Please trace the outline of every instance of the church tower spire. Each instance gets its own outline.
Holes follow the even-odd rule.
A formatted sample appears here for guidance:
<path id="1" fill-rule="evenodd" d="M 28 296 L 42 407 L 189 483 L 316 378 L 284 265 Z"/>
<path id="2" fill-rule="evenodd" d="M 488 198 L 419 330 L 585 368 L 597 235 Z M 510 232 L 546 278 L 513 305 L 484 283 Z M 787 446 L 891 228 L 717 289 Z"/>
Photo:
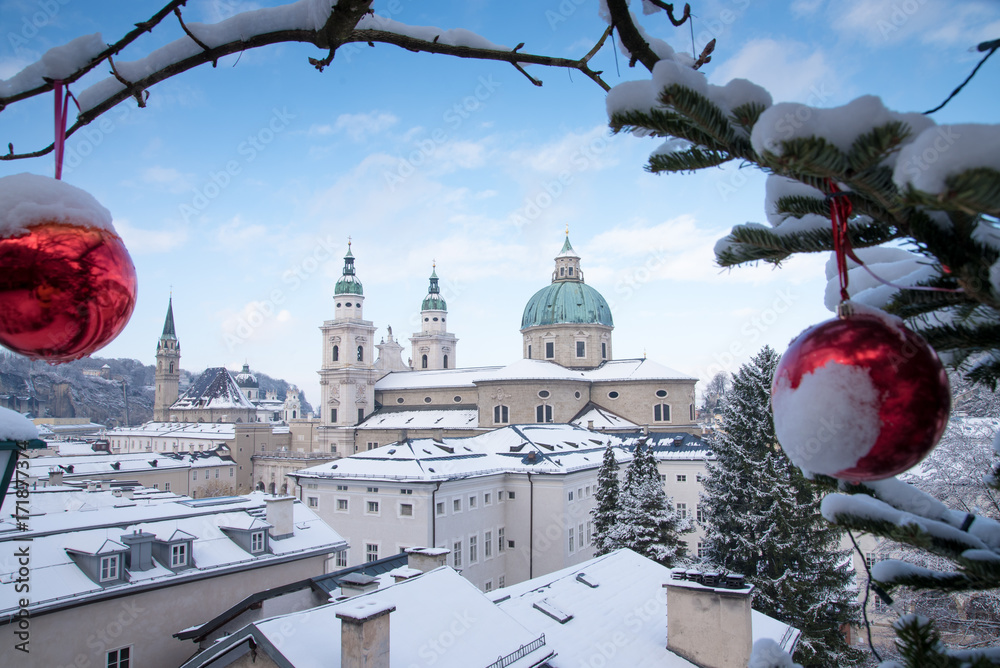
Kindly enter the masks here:
<path id="1" fill-rule="evenodd" d="M 456 368 L 456 356 L 457 338 L 447 331 L 447 305 L 440 292 L 439 278 L 436 273 L 436 261 L 432 266 L 432 272 L 429 278 L 428 292 L 421 304 L 421 331 L 412 335 L 410 339 L 412 346 L 412 365 L 415 370 Z"/>
<path id="2" fill-rule="evenodd" d="M 171 296 L 169 300 L 163 330 L 157 344 L 156 358 L 157 362 L 155 374 L 154 421 L 170 421 L 169 409 L 176 402 L 179 392 L 179 373 L 180 347 L 176 334 Z"/>

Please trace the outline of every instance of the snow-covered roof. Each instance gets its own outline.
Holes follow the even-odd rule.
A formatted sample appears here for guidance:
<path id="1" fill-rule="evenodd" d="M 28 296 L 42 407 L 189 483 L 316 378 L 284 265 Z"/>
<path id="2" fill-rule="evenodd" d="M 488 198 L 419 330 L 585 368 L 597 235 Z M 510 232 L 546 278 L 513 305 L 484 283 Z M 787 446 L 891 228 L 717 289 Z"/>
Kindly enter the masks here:
<path id="1" fill-rule="evenodd" d="M 402 410 L 394 408 L 382 408 L 368 417 L 365 421 L 357 426 L 358 429 L 432 429 L 436 428 L 453 429 L 463 429 L 474 428 L 478 426 L 478 409 L 434 409 L 428 410 L 410 409 Z"/>
<path id="2" fill-rule="evenodd" d="M 613 665 L 640 668 L 694 668 L 694 664 L 667 649 L 667 608 L 666 593 L 662 585 L 670 581 L 671 573 L 669 569 L 628 549 L 620 549 L 574 566 L 497 590 L 487 594 L 504 611 L 536 634 L 543 634 L 557 655 L 548 662 L 554 668 L 574 668 L 591 664 L 593 657 L 602 656 L 602 648 L 612 647 L 615 651 Z M 798 632 L 787 625 L 753 610 L 751 619 L 753 639 L 772 638 L 786 648 L 793 645 Z"/>
<path id="3" fill-rule="evenodd" d="M 584 382 L 628 381 L 645 380 L 675 380 L 696 381 L 693 377 L 648 359 L 631 359 L 607 361 L 595 369 L 572 370 L 550 361 L 530 359 L 522 359 L 501 367 L 479 367 L 460 369 L 417 371 L 401 371 L 389 373 L 376 383 L 376 390 L 381 391 L 453 387 L 474 387 L 476 383 L 487 382 L 527 380 L 574 380 Z"/>
<path id="4" fill-rule="evenodd" d="M 182 668 L 203 666 L 235 649 L 229 660 L 249 651 L 245 643 L 248 637 L 254 637 L 259 652 L 268 652 L 279 665 L 297 668 L 339 668 L 341 632 L 339 614 L 351 614 L 359 609 L 373 612 L 394 607 L 390 615 L 390 656 L 393 666 L 408 666 L 417 657 L 433 656 L 437 668 L 463 668 L 492 665 L 502 657 L 511 657 L 501 665 L 513 668 L 525 668 L 539 665 L 553 654 L 550 646 L 491 602 L 476 587 L 450 567 L 445 566 L 424 574 L 342 601 L 253 623 L 219 641 L 184 664 Z M 429 640 L 447 637 L 447 651 L 441 651 L 442 645 L 428 645 Z M 294 642 L 288 642 L 288 628 L 294 629 Z"/>
<path id="5" fill-rule="evenodd" d="M 0 440 L 8 441 L 24 441 L 38 438 L 38 432 L 37 428 L 30 419 L 12 410 L 5 408 L 0 408 Z"/>
<path id="6" fill-rule="evenodd" d="M 59 456 L 64 457 L 68 457 L 84 455 L 91 455 L 98 451 L 94 449 L 94 444 L 89 442 L 81 441 L 59 441 L 55 442 L 49 442 L 47 446 L 57 448 Z"/>
<path id="7" fill-rule="evenodd" d="M 250 555 L 222 531 L 222 527 L 266 525 L 260 518 L 265 512 L 265 494 L 255 493 L 238 498 L 193 500 L 183 497 L 148 505 L 133 499 L 132 505 L 92 507 L 85 504 L 74 510 L 54 509 L 52 513 L 31 516 L 28 530 L 18 530 L 9 523 L 0 524 L 0 550 L 23 540 L 31 540 L 32 573 L 30 613 L 35 614 L 92 598 L 119 595 L 130 587 L 173 584 L 206 577 L 214 572 L 225 573 L 263 567 L 269 563 L 297 555 L 304 557 L 331 552 L 346 547 L 346 541 L 307 507 L 297 501 L 293 506 L 293 536 L 269 541 L 270 553 Z M 146 571 L 129 571 L 128 582 L 102 587 L 89 578 L 78 566 L 67 549 L 79 554 L 95 554 L 123 549 L 122 537 L 137 530 L 153 534 L 159 538 L 193 536 L 192 551 L 194 568 L 175 572 L 154 561 L 154 568 Z M 18 594 L 9 572 L 0 572 L 0 616 L 10 615 L 18 609 Z M 88 492 L 62 493 L 67 500 Z M 31 511 L 36 512 L 34 493 Z"/>
<path id="8" fill-rule="evenodd" d="M 570 421 L 572 424 L 586 428 L 601 429 L 638 429 L 640 426 L 591 402 L 589 402 L 575 418 Z"/>
<path id="9" fill-rule="evenodd" d="M 92 453 L 88 455 L 62 456 L 42 456 L 28 459 L 28 477 L 39 480 L 47 480 L 51 469 L 63 469 L 64 476 L 78 478 L 101 474 L 109 474 L 127 476 L 139 472 L 148 472 L 152 470 L 196 468 L 226 466 L 235 464 L 231 458 L 209 453 Z"/>
<path id="10" fill-rule="evenodd" d="M 107 437 L 151 436 L 156 437 L 174 437 L 190 439 L 208 439 L 212 440 L 231 439 L 235 438 L 235 425 L 231 423 L 203 423 L 181 422 L 148 422 L 140 426 L 110 430 L 106 433 Z"/>
<path id="11" fill-rule="evenodd" d="M 298 471 L 296 475 L 319 478 L 364 478 L 398 480 L 431 481 L 507 473 L 561 474 L 599 467 L 607 444 L 615 445 L 618 462 L 629 462 L 632 456 L 629 448 L 644 436 L 640 433 L 620 435 L 592 431 L 568 424 L 531 424 L 509 426 L 472 437 L 435 439 L 429 438 L 409 439 L 404 442 L 394 443 Z M 654 456 L 658 459 L 684 459 L 701 460 L 710 456 L 707 446 L 690 434 L 665 434 L 661 443 L 660 436 L 652 433 L 649 437 L 654 445 Z M 685 445 L 674 445 L 674 436 L 684 439 Z"/>
<path id="12" fill-rule="evenodd" d="M 207 368 L 192 384 L 185 393 L 170 407 L 175 410 L 188 409 L 255 409 L 254 404 L 248 400 L 236 382 L 230 371 L 224 367 Z"/>

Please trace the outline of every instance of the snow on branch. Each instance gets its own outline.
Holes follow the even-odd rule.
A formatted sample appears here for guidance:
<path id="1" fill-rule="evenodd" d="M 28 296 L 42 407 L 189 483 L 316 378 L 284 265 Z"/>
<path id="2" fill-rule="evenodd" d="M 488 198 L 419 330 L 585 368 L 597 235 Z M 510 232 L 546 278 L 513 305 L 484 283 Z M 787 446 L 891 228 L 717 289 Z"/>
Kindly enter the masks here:
<path id="1" fill-rule="evenodd" d="M 529 64 L 578 70 L 606 91 L 611 87 L 602 80 L 601 73 L 590 68 L 590 62 L 612 32 L 609 27 L 587 54 L 577 60 L 519 52 L 524 43 L 512 48 L 499 46 L 466 29 L 445 30 L 428 26 L 411 26 L 373 15 L 370 0 L 342 0 L 335 4 L 327 0 L 303 0 L 276 7 L 246 11 L 215 24 L 185 23 L 180 8 L 186 0 L 172 0 L 154 15 L 114 44 L 105 47 L 99 33 L 79 38 L 68 44 L 48 50 L 41 59 L 7 81 L 0 81 L 0 112 L 15 102 L 50 92 L 56 79 L 71 84 L 107 60 L 112 74 L 76 95 L 81 112 L 66 133 L 67 137 L 131 96 L 143 107 L 150 87 L 168 78 L 207 63 L 217 64 L 219 58 L 247 50 L 285 42 L 307 43 L 329 51 L 324 59 L 309 58 L 309 62 L 320 71 L 331 64 L 338 48 L 346 43 L 391 44 L 410 51 L 441 54 L 468 59 L 508 62 L 537 87 L 543 83 L 526 72 L 523 66 Z M 186 35 L 133 62 L 112 61 L 114 56 L 145 32 L 150 32 L 172 12 Z M 8 144 L 9 151 L 0 160 L 15 160 L 46 155 L 54 149 L 54 144 L 31 152 L 16 153 L 12 144 Z"/>

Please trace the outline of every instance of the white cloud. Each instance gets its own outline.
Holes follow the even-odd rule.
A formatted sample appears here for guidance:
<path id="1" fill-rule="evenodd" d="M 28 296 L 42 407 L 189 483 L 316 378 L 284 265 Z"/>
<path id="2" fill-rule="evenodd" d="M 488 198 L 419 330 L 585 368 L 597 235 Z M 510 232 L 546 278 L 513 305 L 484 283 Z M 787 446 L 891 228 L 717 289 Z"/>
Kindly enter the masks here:
<path id="1" fill-rule="evenodd" d="M 790 9 L 793 15 L 797 17 L 809 16 L 817 13 L 824 3 L 824 0 L 794 0 L 791 4 Z"/>
<path id="2" fill-rule="evenodd" d="M 170 168 L 159 166 L 151 166 L 142 171 L 142 180 L 147 183 L 153 184 L 161 187 L 172 193 L 178 193 L 187 192 L 191 190 L 193 186 L 193 175 L 189 174 L 185 174 L 174 168 Z"/>
<path id="3" fill-rule="evenodd" d="M 292 329 L 295 320 L 287 309 L 279 309 L 272 301 L 249 301 L 240 309 L 224 309 L 219 314 L 225 341 L 230 353 L 239 350 L 244 344 L 276 342 Z"/>
<path id="4" fill-rule="evenodd" d="M 775 102 L 796 101 L 821 106 L 831 90 L 838 89 L 839 77 L 821 48 L 811 52 L 808 46 L 799 42 L 768 39 L 757 39 L 749 42 L 733 57 L 719 65 L 710 76 L 712 83 L 721 85 L 735 78 L 745 78 L 766 88 L 772 95 Z"/>
<path id="5" fill-rule="evenodd" d="M 927 44 L 952 45 L 973 45 L 979 41 L 996 38 L 997 4 L 986 0 L 974 0 L 962 3 L 954 3 L 943 0 L 913 0 L 906 2 L 899 0 L 849 0 L 840 7 L 832 24 L 835 29 L 846 35 L 861 39 L 871 46 L 887 45 L 914 39 Z"/>
<path id="6" fill-rule="evenodd" d="M 144 229 L 133 226 L 129 220 L 123 218 L 114 220 L 114 226 L 131 254 L 149 254 L 170 252 L 186 243 L 188 236 L 187 229 L 179 225 L 172 224 L 155 230 Z"/>
<path id="7" fill-rule="evenodd" d="M 372 113 L 344 114 L 339 115 L 330 132 L 343 132 L 355 141 L 362 141 L 371 135 L 378 134 L 396 124 L 399 119 L 395 115 L 385 112 L 370 112 Z M 330 126 L 318 126 L 320 130 Z"/>
<path id="8" fill-rule="evenodd" d="M 565 172 L 595 171 L 616 165 L 617 161 L 614 149 L 615 144 L 609 139 L 609 132 L 606 126 L 600 125 L 584 132 L 570 132 L 553 141 L 535 148 L 510 151 L 507 157 L 508 162 L 518 170 L 530 169 L 544 174 L 555 175 Z"/>
<path id="9" fill-rule="evenodd" d="M 253 247 L 258 248 L 272 245 L 266 240 L 270 230 L 265 225 L 248 223 L 238 215 L 218 227 L 216 231 L 216 236 L 219 242 L 227 249 Z"/>

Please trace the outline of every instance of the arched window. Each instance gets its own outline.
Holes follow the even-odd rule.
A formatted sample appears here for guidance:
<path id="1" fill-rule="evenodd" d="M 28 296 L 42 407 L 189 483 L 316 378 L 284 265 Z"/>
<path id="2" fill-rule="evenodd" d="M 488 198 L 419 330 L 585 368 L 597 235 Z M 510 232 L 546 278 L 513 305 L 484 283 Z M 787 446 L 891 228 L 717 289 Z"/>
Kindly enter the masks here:
<path id="1" fill-rule="evenodd" d="M 601 346 L 602 354 L 602 359 L 607 359 L 607 344 L 606 342 L 602 342 Z"/>
<path id="2" fill-rule="evenodd" d="M 339 361 L 339 348 L 338 344 L 333 346 L 332 357 L 332 361 Z"/>
<path id="3" fill-rule="evenodd" d="M 363 348 L 364 347 L 359 345 L 357 349 L 357 361 L 360 362 L 364 361 Z"/>
<path id="4" fill-rule="evenodd" d="M 496 405 L 493 409 L 493 418 L 494 424 L 505 424 L 509 422 L 509 407 L 505 405 Z"/>
<path id="5" fill-rule="evenodd" d="M 421 368 L 425 369 L 428 368 L 428 355 L 424 354 L 421 359 Z"/>
<path id="6" fill-rule="evenodd" d="M 169 372 L 172 373 L 174 372 L 174 362 L 171 361 L 169 365 Z"/>
<path id="7" fill-rule="evenodd" d="M 443 357 L 443 368 L 446 369 L 448 368 L 448 356 L 446 353 Z"/>
<path id="8" fill-rule="evenodd" d="M 569 267 L 568 270 L 568 275 L 571 276 L 573 275 L 573 267 Z"/>
<path id="9" fill-rule="evenodd" d="M 531 344 L 529 344 L 527 350 L 527 358 L 530 359 L 531 359 L 532 352 L 532 348 Z"/>
<path id="10" fill-rule="evenodd" d="M 670 421 L 670 406 L 666 404 L 654 404 L 654 422 L 665 422 Z"/>
<path id="11" fill-rule="evenodd" d="M 566 275 L 565 274 L 565 267 L 561 267 L 560 270 L 560 276 Z"/>
<path id="12" fill-rule="evenodd" d="M 551 405 L 544 404 L 536 406 L 536 423 L 551 423 L 553 420 L 553 413 Z"/>
<path id="13" fill-rule="evenodd" d="M 297 415 L 297 413 L 294 409 L 292 412 L 292 419 L 296 419 Z"/>

